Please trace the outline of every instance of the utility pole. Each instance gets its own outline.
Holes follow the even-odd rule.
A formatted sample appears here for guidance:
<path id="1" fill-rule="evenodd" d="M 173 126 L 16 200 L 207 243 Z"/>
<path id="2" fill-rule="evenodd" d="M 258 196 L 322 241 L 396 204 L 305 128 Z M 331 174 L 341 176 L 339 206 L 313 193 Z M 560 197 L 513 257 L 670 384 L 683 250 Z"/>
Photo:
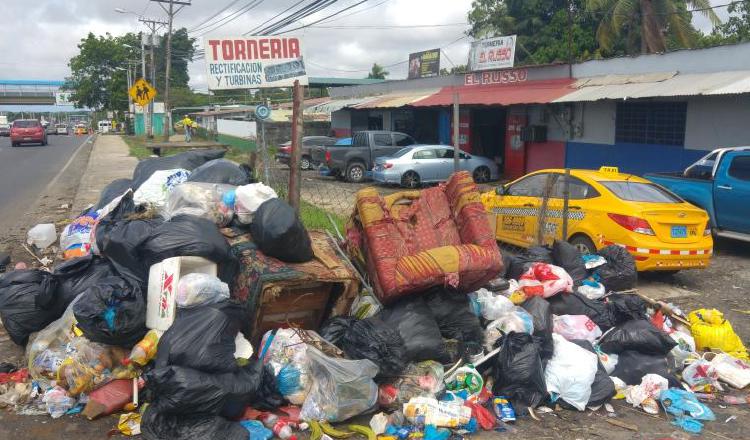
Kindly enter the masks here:
<path id="1" fill-rule="evenodd" d="M 460 133 L 459 126 L 460 122 L 459 111 L 459 94 L 457 90 L 454 90 L 453 95 L 453 133 L 454 155 L 454 172 L 459 171 L 460 167 Z"/>
<path id="2" fill-rule="evenodd" d="M 171 128 L 171 114 L 169 100 L 170 74 L 171 68 L 171 45 L 173 22 L 174 17 L 183 7 L 191 5 L 191 0 L 150 0 L 158 3 L 161 8 L 168 14 L 168 27 L 166 49 L 166 56 L 164 101 L 165 110 L 164 117 L 164 140 L 168 142 Z M 173 7 L 177 5 L 177 10 Z M 168 3 L 168 6 L 163 5 Z"/>
<path id="3" fill-rule="evenodd" d="M 155 70 L 155 60 L 154 47 L 156 39 L 156 33 L 159 28 L 168 24 L 166 20 L 151 19 L 139 17 L 139 21 L 145 25 L 150 30 L 149 47 L 149 55 L 151 66 L 150 82 L 153 87 L 158 90 L 156 83 Z M 153 100 L 143 109 L 144 113 L 144 127 L 148 138 L 153 138 Z M 141 37 L 142 59 L 142 78 L 147 79 L 147 73 L 145 59 L 145 48 L 144 39 Z"/>

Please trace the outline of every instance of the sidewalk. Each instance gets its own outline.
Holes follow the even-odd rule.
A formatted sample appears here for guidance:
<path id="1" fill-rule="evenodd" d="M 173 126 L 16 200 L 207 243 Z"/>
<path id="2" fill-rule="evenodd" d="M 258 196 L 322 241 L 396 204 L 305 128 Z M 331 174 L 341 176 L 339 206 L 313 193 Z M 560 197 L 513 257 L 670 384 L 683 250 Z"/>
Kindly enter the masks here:
<path id="1" fill-rule="evenodd" d="M 103 135 L 97 137 L 90 155 L 87 166 L 83 173 L 72 207 L 71 216 L 75 216 L 92 204 L 98 201 L 102 189 L 113 180 L 121 178 L 131 178 L 134 169 L 138 162 L 137 158 L 130 156 L 128 146 L 119 135 Z"/>

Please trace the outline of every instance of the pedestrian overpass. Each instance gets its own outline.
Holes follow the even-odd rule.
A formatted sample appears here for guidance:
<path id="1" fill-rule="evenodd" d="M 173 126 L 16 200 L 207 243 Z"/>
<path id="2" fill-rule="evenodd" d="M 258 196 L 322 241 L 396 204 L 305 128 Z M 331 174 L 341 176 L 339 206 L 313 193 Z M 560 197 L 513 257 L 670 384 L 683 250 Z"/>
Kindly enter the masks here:
<path id="1" fill-rule="evenodd" d="M 22 80 L 0 79 L 0 105 L 52 105 L 56 104 L 56 95 L 60 90 L 65 81 L 45 80 Z"/>

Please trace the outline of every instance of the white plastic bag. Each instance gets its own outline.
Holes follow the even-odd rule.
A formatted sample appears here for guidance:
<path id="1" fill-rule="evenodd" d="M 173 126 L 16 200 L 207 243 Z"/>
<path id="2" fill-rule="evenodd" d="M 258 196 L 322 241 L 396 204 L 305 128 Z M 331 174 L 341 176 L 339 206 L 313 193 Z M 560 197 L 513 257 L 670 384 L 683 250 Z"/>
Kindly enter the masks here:
<path id="1" fill-rule="evenodd" d="M 240 331 L 235 338 L 235 348 L 234 357 L 237 359 L 248 359 L 252 357 L 254 351 L 251 344 L 244 336 Z"/>
<path id="2" fill-rule="evenodd" d="M 215 276 L 202 273 L 190 273 L 180 278 L 178 285 L 175 300 L 177 307 L 186 308 L 201 305 L 213 304 L 230 298 L 230 293 L 228 285 Z"/>
<path id="3" fill-rule="evenodd" d="M 708 361 L 701 358 L 687 365 L 682 372 L 682 378 L 693 390 L 708 385 L 714 386 L 719 390 L 723 390 L 723 388 L 719 382 L 719 374 L 715 367 Z"/>
<path id="4" fill-rule="evenodd" d="M 512 331 L 515 332 L 532 334 L 534 330 L 533 319 L 531 315 L 524 309 L 515 305 L 509 312 L 492 322 L 486 327 L 485 334 L 485 347 L 489 352 L 494 348 L 494 344 L 500 337 L 502 333 L 506 334 Z"/>
<path id="5" fill-rule="evenodd" d="M 543 263 L 533 263 L 525 273 L 519 278 L 519 289 L 523 291 L 527 297 L 534 296 L 540 296 L 547 298 L 561 292 L 572 292 L 573 285 L 573 281 L 569 274 L 562 268 L 554 265 Z"/>
<path id="6" fill-rule="evenodd" d="M 648 414 L 658 414 L 659 410 L 659 406 L 657 400 L 662 391 L 669 388 L 668 379 L 656 374 L 648 374 L 643 377 L 640 385 L 630 386 L 625 389 L 623 393 L 625 395 L 626 401 L 635 407 L 641 406 Z"/>
<path id="7" fill-rule="evenodd" d="M 169 192 L 177 185 L 186 181 L 191 173 L 187 170 L 183 169 L 174 169 L 170 170 L 160 170 L 153 173 L 135 192 L 133 198 L 135 205 L 147 204 L 160 209 L 165 203 Z"/>
<path id="8" fill-rule="evenodd" d="M 225 226 L 231 222 L 234 214 L 231 192 L 235 190 L 235 186 L 223 184 L 196 182 L 187 182 L 177 185 L 167 196 L 166 202 L 162 210 L 163 217 L 167 220 L 179 215 L 187 214 L 207 219 L 221 227 Z"/>
<path id="9" fill-rule="evenodd" d="M 57 236 L 54 224 L 48 223 L 44 224 L 38 224 L 31 228 L 27 233 L 27 244 L 36 246 L 39 249 L 44 249 L 50 246 L 57 240 Z"/>
<path id="10" fill-rule="evenodd" d="M 578 293 L 583 295 L 589 299 L 595 300 L 602 298 L 606 294 L 606 290 L 603 284 L 599 283 L 596 283 L 596 287 L 588 284 L 583 284 L 578 287 L 577 290 Z"/>
<path id="11" fill-rule="evenodd" d="M 331 422 L 343 421 L 369 410 L 377 403 L 378 388 L 373 379 L 378 373 L 378 366 L 369 360 L 348 360 L 329 357 L 312 346 L 307 346 L 307 352 L 313 381 L 313 385 L 302 406 L 300 417 L 304 420 L 325 420 Z"/>
<path id="12" fill-rule="evenodd" d="M 76 399 L 69 396 L 65 390 L 58 386 L 56 386 L 47 390 L 44 394 L 42 400 L 45 404 L 48 412 L 53 419 L 59 418 L 76 405 Z"/>
<path id="13" fill-rule="evenodd" d="M 238 221 L 243 224 L 250 224 L 254 213 L 262 203 L 270 199 L 279 197 L 274 189 L 261 183 L 252 183 L 254 184 L 245 185 L 237 187 L 235 194 L 235 209 Z"/>
<path id="14" fill-rule="evenodd" d="M 67 355 L 65 347 L 77 338 L 72 329 L 77 320 L 74 315 L 73 307 L 82 296 L 78 295 L 69 305 L 62 316 L 37 333 L 33 340 L 29 340 L 26 349 L 26 358 L 28 362 L 29 375 L 44 387 L 48 385 L 50 380 L 55 379 L 58 370 Z"/>
<path id="15" fill-rule="evenodd" d="M 486 289 L 482 288 L 477 291 L 477 300 L 480 306 L 481 315 L 490 322 L 500 318 L 510 312 L 516 306 L 506 297 L 501 295 L 497 295 Z"/>
<path id="16" fill-rule="evenodd" d="M 619 355 L 615 354 L 611 354 L 605 353 L 596 345 L 594 347 L 598 356 L 600 361 L 608 374 L 612 374 L 616 367 L 619 359 Z"/>
<path id="17" fill-rule="evenodd" d="M 553 318 L 553 332 L 559 334 L 568 340 L 579 340 L 584 339 L 592 343 L 603 334 L 600 329 L 587 315 L 555 315 Z"/>
<path id="18" fill-rule="evenodd" d="M 711 365 L 716 369 L 719 379 L 738 389 L 743 389 L 750 384 L 750 364 L 742 360 L 733 357 L 725 353 L 720 353 L 715 355 L 707 353 L 705 357 L 710 360 Z"/>
<path id="19" fill-rule="evenodd" d="M 691 334 L 680 330 L 676 330 L 669 335 L 679 344 L 670 351 L 676 368 L 681 369 L 688 360 L 692 359 L 694 360 L 699 358 L 701 356 L 696 352 L 695 341 Z"/>
<path id="20" fill-rule="evenodd" d="M 557 334 L 553 333 L 554 349 L 553 355 L 546 367 L 545 374 L 545 380 L 548 392 L 557 393 L 564 400 L 579 410 L 584 411 L 591 395 L 591 389 L 598 367 L 598 359 L 597 355 L 569 341 Z"/>

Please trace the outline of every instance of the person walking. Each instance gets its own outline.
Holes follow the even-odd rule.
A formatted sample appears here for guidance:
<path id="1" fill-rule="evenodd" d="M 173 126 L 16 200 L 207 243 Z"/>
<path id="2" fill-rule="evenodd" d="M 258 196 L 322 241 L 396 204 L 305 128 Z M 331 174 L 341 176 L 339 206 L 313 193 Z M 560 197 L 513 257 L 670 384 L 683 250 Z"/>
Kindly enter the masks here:
<path id="1" fill-rule="evenodd" d="M 193 125 L 193 122 L 189 116 L 190 115 L 185 115 L 185 117 L 181 120 L 181 124 L 183 127 L 185 131 L 185 142 L 191 142 Z"/>

